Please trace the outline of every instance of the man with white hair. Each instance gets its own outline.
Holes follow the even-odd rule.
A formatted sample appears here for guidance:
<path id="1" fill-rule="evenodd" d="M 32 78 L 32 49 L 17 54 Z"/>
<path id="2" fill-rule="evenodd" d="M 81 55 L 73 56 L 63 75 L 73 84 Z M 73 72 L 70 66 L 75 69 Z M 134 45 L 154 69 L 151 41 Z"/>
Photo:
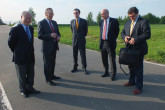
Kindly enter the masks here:
<path id="1" fill-rule="evenodd" d="M 23 11 L 21 15 L 21 23 L 16 26 L 12 28 L 11 29 L 9 34 L 8 45 L 11 50 L 13 53 L 13 61 L 15 64 L 17 74 L 19 82 L 19 88 L 21 93 L 25 98 L 29 96 L 28 95 L 29 93 L 36 94 L 40 93 L 40 91 L 38 91 L 33 88 L 34 82 L 34 65 L 35 61 L 33 39 L 34 41 L 33 37 L 34 31 L 33 27 L 29 25 L 31 23 L 32 17 L 31 13 L 27 11 Z"/>

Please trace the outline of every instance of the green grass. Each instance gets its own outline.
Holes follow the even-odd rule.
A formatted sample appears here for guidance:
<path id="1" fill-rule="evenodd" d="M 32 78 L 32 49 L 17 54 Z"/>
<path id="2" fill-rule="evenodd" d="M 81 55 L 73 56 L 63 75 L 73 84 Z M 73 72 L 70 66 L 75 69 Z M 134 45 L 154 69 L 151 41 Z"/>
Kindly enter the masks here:
<path id="1" fill-rule="evenodd" d="M 145 56 L 145 60 L 161 63 L 164 63 L 165 65 L 165 25 L 151 25 L 151 37 L 148 41 L 147 39 L 149 50 L 148 54 Z M 99 27 L 97 26 L 88 26 L 88 35 L 86 37 L 86 48 L 94 50 L 99 51 L 99 36 L 100 32 L 99 31 Z M 70 26 L 59 26 L 59 29 L 61 34 L 61 38 L 60 43 L 65 44 L 72 45 L 72 35 L 71 31 Z M 124 47 L 124 43 L 122 39 L 120 34 L 123 28 L 123 25 L 120 25 L 120 32 L 117 41 L 117 45 L 116 52 L 118 56 L 120 48 Z M 33 36 L 37 36 L 37 32 L 35 30 L 35 35 Z"/>

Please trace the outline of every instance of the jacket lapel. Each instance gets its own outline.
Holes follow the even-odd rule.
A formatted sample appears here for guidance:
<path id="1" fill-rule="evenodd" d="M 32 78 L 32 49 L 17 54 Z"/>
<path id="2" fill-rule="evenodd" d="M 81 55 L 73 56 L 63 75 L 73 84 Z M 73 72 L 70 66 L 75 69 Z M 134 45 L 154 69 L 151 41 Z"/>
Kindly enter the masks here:
<path id="1" fill-rule="evenodd" d="M 140 17 L 139 17 L 133 29 L 132 34 L 132 36 L 135 31 L 139 24 Z"/>

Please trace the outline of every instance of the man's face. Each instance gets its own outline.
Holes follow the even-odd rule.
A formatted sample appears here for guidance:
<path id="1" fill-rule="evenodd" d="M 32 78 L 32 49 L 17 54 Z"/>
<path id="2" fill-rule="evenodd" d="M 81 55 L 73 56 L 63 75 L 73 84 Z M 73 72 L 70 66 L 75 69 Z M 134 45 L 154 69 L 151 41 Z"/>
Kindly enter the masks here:
<path id="1" fill-rule="evenodd" d="M 104 9 L 103 11 L 102 9 L 101 14 L 102 19 L 107 20 L 109 16 L 109 15 Z"/>
<path id="2" fill-rule="evenodd" d="M 32 19 L 32 18 L 31 14 L 27 13 L 26 13 L 22 16 L 21 17 L 22 25 L 23 23 L 26 27 L 27 26 L 31 23 Z"/>
<path id="3" fill-rule="evenodd" d="M 133 21 L 135 21 L 138 16 L 138 14 L 136 14 L 133 12 L 130 14 L 128 14 L 129 18 Z"/>
<path id="4" fill-rule="evenodd" d="M 48 20 L 52 20 L 54 15 L 53 10 L 47 10 L 45 14 L 45 15 Z"/>
<path id="5" fill-rule="evenodd" d="M 79 18 L 80 14 L 78 10 L 74 10 L 73 13 L 75 18 Z"/>

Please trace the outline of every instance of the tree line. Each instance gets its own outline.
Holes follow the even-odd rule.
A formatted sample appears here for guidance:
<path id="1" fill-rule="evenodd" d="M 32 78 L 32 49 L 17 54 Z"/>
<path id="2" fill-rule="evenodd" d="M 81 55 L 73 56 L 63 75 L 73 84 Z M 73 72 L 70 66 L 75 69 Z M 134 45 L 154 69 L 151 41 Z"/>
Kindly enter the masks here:
<path id="1" fill-rule="evenodd" d="M 141 17 L 148 20 L 150 24 L 165 24 L 165 16 L 160 17 L 162 18 L 157 17 L 151 13 L 148 13 L 148 14 L 141 16 L 140 14 Z M 99 12 L 96 18 L 96 21 L 93 20 L 93 16 L 92 12 L 89 12 L 87 17 L 86 18 L 86 19 L 88 23 L 88 25 L 98 25 L 98 24 L 101 19 L 101 13 Z M 131 18 L 128 17 L 130 16 L 125 16 L 124 18 L 121 16 L 120 16 L 116 19 L 118 19 L 120 25 L 126 24 L 124 23 Z"/>
<path id="2" fill-rule="evenodd" d="M 140 15 L 142 17 L 148 20 L 150 24 L 165 24 L 165 16 L 159 17 L 156 16 L 151 13 L 149 13 L 147 14 L 142 16 Z M 101 20 L 101 13 L 99 12 L 96 18 L 96 22 L 93 18 L 93 13 L 91 12 L 89 12 L 86 18 L 87 22 L 89 26 L 96 25 L 98 25 L 100 20 Z M 31 24 L 32 26 L 36 26 L 37 24 L 36 19 L 35 21 L 36 14 L 31 6 L 28 11 L 32 14 L 32 20 Z M 125 17 L 120 16 L 116 19 L 118 19 L 120 25 L 126 24 L 125 23 L 128 19 L 129 21 L 129 16 L 125 16 Z M 2 20 L 0 16 L 0 25 L 5 25 Z M 14 23 L 12 24 L 10 21 L 9 25 L 14 25 L 16 23 Z M 19 21 L 17 22 L 15 22 L 17 23 L 21 22 Z"/>

